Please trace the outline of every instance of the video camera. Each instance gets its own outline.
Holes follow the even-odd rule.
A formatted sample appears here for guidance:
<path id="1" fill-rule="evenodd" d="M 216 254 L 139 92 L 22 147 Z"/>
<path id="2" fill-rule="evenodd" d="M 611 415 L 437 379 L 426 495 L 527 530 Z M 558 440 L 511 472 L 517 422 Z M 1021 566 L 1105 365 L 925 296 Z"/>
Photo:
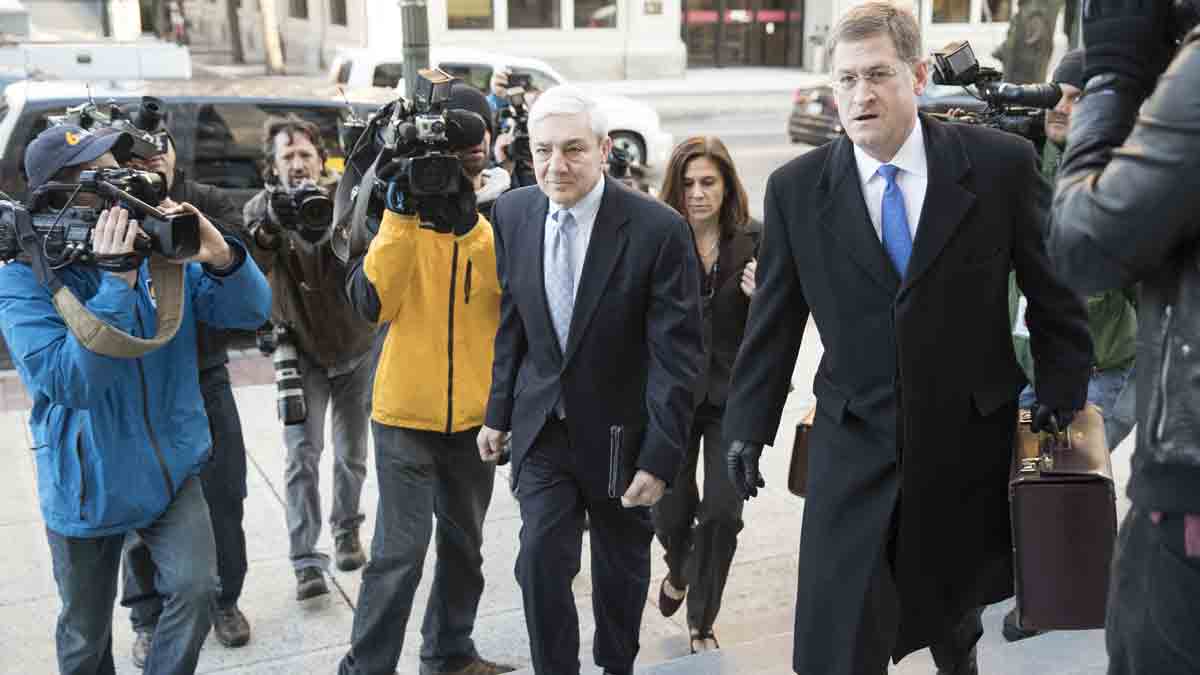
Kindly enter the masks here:
<path id="1" fill-rule="evenodd" d="M 1045 137 L 1043 123 L 1045 110 L 1054 108 L 1062 96 L 1061 88 L 1056 83 L 1022 85 L 1003 82 L 1001 72 L 993 68 L 981 67 L 969 43 L 963 41 L 950 43 L 942 49 L 933 53 L 933 83 L 943 85 L 958 85 L 988 105 L 981 113 L 968 113 L 952 118 L 956 121 L 983 125 L 1023 136 L 1037 143 Z M 966 88 L 974 86 L 974 92 Z"/>
<path id="2" fill-rule="evenodd" d="M 485 121 L 472 111 L 445 109 L 453 78 L 440 69 L 422 69 L 419 73 L 413 102 L 400 98 L 381 107 L 364 123 L 344 123 L 342 129 L 342 143 L 353 147 L 347 154 L 347 174 L 352 180 L 343 180 L 335 198 L 335 217 L 340 225 L 344 220 L 366 218 L 378 224 L 384 208 L 400 213 L 416 214 L 421 203 L 458 196 L 462 188 L 464 175 L 460 160 L 453 151 L 481 143 L 486 131 Z"/>
<path id="3" fill-rule="evenodd" d="M 160 129 L 165 113 L 165 106 L 159 98 L 144 95 L 138 107 L 131 113 L 112 100 L 102 107 L 92 100 L 66 110 L 64 114 L 46 118 L 50 125 L 73 124 L 89 131 L 99 128 L 110 128 L 128 133 L 133 139 L 132 156 L 141 159 L 148 159 L 166 152 L 168 141 L 166 131 Z"/>
<path id="4" fill-rule="evenodd" d="M 22 254 L 45 257 L 52 267 L 57 269 L 73 263 L 90 264 L 109 271 L 125 271 L 137 268 L 143 259 L 155 252 L 171 259 L 187 258 L 199 252 L 199 219 L 191 212 L 167 215 L 154 206 L 165 197 L 165 185 L 160 174 L 133 170 L 112 168 L 83 171 L 76 183 L 49 182 L 36 189 L 30 197 L 28 207 L 0 200 L 0 262 L 12 261 Z M 143 231 L 135 243 L 134 253 L 116 258 L 97 258 L 91 250 L 92 232 L 102 211 L 114 207 L 128 209 Z M 100 198 L 97 203 L 85 206 L 74 205 L 79 194 L 93 194 Z M 25 250 L 23 232 L 34 232 L 39 251 Z"/>
<path id="5" fill-rule="evenodd" d="M 269 188 L 268 215 L 273 223 L 287 229 L 296 231 L 306 240 L 314 243 L 322 239 L 331 226 L 334 208 L 332 199 L 319 187 L 311 181 L 306 181 L 291 189 L 276 185 Z"/>
<path id="6" fill-rule="evenodd" d="M 510 86 L 507 91 L 507 97 L 510 105 L 499 112 L 500 122 L 505 125 L 506 130 L 512 130 L 514 139 L 509 148 L 509 155 L 513 162 L 514 184 L 521 186 L 531 185 L 535 183 L 528 125 L 529 119 L 529 106 L 526 100 L 526 93 L 531 84 L 531 75 L 514 73 L 509 76 Z"/>

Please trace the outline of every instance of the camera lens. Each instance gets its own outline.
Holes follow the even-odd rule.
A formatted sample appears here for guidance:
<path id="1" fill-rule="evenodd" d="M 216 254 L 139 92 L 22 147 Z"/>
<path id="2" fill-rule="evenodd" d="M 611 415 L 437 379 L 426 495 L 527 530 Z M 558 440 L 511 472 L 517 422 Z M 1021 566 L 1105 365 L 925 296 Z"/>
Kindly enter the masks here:
<path id="1" fill-rule="evenodd" d="M 308 228 L 314 229 L 327 227 L 332 222 L 333 208 L 333 201 L 323 194 L 313 194 L 303 198 L 299 205 L 298 212 L 301 222 Z"/>

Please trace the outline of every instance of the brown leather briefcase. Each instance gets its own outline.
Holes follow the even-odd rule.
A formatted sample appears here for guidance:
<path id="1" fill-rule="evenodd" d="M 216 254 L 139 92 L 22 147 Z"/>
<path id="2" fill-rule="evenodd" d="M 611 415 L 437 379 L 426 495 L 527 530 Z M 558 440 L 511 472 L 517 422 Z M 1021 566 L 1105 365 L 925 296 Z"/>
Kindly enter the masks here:
<path id="1" fill-rule="evenodd" d="M 809 451 L 808 444 L 810 432 L 814 422 L 816 409 L 814 404 L 804 415 L 796 427 L 788 478 L 788 490 L 796 496 L 805 497 L 807 483 Z"/>
<path id="2" fill-rule="evenodd" d="M 1014 553 L 1015 593 L 1022 627 L 1029 629 L 1091 629 L 1104 627 L 1110 567 L 1117 530 L 1114 479 L 1101 414 L 1098 408 L 1090 403 L 1077 416 L 1064 434 L 1035 434 L 1030 430 L 1031 411 L 1019 410 L 1009 494 Z"/>

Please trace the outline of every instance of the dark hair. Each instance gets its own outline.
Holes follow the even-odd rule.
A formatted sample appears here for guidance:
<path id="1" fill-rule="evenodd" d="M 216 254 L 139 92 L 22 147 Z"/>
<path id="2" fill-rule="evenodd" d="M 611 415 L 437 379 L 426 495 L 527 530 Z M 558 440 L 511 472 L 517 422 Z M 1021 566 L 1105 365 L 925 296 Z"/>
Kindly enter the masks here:
<path id="1" fill-rule="evenodd" d="M 686 217 L 686 191 L 684 187 L 684 176 L 689 164 L 696 158 L 709 158 L 719 167 L 724 183 L 724 193 L 718 222 L 723 236 L 742 230 L 749 222 L 749 199 L 727 148 L 719 138 L 712 136 L 697 136 L 686 139 L 675 148 L 666 169 L 660 197 L 667 204 Z"/>
<path id="2" fill-rule="evenodd" d="M 275 171 L 275 138 L 282 133 L 286 133 L 289 139 L 300 133 L 307 137 L 317 150 L 322 166 L 322 173 L 324 173 L 327 154 L 320 129 L 315 123 L 301 118 L 293 113 L 283 116 L 271 116 L 264 122 L 264 136 L 263 155 L 264 159 L 263 178 L 267 183 L 271 183 L 278 178 Z"/>

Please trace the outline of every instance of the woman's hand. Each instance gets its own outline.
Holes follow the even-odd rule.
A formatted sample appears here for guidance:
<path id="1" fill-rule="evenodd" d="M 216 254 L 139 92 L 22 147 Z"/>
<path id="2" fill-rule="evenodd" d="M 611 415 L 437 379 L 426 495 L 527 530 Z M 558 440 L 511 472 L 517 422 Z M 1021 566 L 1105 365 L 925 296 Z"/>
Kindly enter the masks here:
<path id="1" fill-rule="evenodd" d="M 104 210 L 92 232 L 92 251 L 97 257 L 123 256 L 134 252 L 134 244 L 141 231 L 136 220 L 129 219 L 127 210 L 118 207 Z M 136 281 L 138 273 L 137 268 L 124 272 L 110 272 L 132 287 Z"/>
<path id="2" fill-rule="evenodd" d="M 740 285 L 742 291 L 748 297 L 752 297 L 756 289 L 756 269 L 757 263 L 756 259 L 751 259 L 743 269 L 741 276 Z"/>

